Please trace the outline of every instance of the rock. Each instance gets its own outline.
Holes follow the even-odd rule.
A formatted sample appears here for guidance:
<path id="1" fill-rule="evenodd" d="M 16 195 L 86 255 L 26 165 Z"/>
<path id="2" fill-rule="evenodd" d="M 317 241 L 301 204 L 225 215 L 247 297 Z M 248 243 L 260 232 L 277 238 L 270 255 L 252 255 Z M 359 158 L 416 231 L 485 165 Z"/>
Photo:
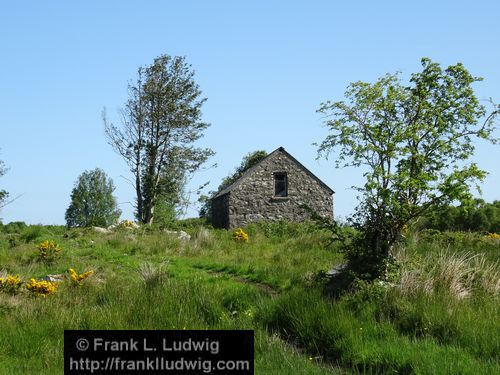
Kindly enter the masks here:
<path id="1" fill-rule="evenodd" d="M 334 267 L 325 273 L 327 274 L 327 275 L 331 277 L 336 275 L 338 274 L 342 271 L 347 267 L 347 263 L 343 263 L 343 264 L 338 265 Z"/>
<path id="2" fill-rule="evenodd" d="M 132 222 L 128 221 L 130 222 L 126 225 L 129 227 L 135 229 L 140 228 L 140 225 L 136 224 L 138 223 Z"/>
<path id="3" fill-rule="evenodd" d="M 183 241 L 189 241 L 191 238 L 191 236 L 187 233 L 183 231 L 176 231 L 164 230 L 164 233 L 174 236 Z"/>
<path id="4" fill-rule="evenodd" d="M 390 282 L 380 280 L 378 281 L 378 285 L 379 285 L 384 288 L 391 288 L 396 287 L 396 284 Z"/>
<path id="5" fill-rule="evenodd" d="M 62 282 L 66 279 L 65 275 L 61 274 L 58 274 L 54 275 L 47 275 L 41 279 L 43 280 L 41 281 L 58 282 Z"/>
<path id="6" fill-rule="evenodd" d="M 93 229 L 93 230 L 98 233 L 111 233 L 111 229 L 110 231 L 109 229 L 95 226 L 91 228 Z"/>

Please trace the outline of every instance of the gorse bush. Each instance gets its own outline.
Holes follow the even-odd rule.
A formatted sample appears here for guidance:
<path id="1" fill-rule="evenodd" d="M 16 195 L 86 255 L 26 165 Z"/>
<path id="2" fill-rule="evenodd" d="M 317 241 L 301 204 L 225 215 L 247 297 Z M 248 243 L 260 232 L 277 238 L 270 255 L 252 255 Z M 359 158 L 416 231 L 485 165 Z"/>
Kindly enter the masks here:
<path id="1" fill-rule="evenodd" d="M 233 232 L 232 237 L 233 239 L 238 242 L 247 242 L 249 241 L 249 237 L 247 233 L 241 228 L 238 228 Z"/>
<path id="2" fill-rule="evenodd" d="M 69 268 L 68 271 L 70 278 L 70 279 L 74 285 L 76 285 L 80 286 L 84 280 L 91 276 L 94 272 L 93 270 L 89 270 L 81 274 L 78 274 L 73 268 Z"/>
<path id="3" fill-rule="evenodd" d="M 62 250 L 58 244 L 53 240 L 46 240 L 42 242 L 37 246 L 38 254 L 37 252 L 38 256 L 41 261 L 49 263 L 54 261 L 55 259 L 59 257 L 60 253 Z"/>
<path id="4" fill-rule="evenodd" d="M 490 239 L 499 240 L 500 238 L 500 234 L 498 233 L 489 233 L 485 236 Z"/>
<path id="5" fill-rule="evenodd" d="M 6 276 L 2 277 L 0 277 L 0 291 L 5 292 L 11 294 L 17 294 L 22 285 L 22 281 L 20 276 L 18 275 L 11 275 L 7 274 Z"/>
<path id="6" fill-rule="evenodd" d="M 54 282 L 46 281 L 38 281 L 33 278 L 31 278 L 29 282 L 25 284 L 26 289 L 34 296 L 39 297 L 46 297 L 50 295 L 55 294 L 58 288 L 58 284 Z"/>

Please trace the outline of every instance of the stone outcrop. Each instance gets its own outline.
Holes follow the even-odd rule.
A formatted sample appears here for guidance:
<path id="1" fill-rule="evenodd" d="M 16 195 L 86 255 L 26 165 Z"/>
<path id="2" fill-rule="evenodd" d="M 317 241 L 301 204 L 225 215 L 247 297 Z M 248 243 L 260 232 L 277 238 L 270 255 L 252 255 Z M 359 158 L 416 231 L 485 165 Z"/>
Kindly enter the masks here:
<path id="1" fill-rule="evenodd" d="M 182 241 L 189 241 L 191 238 L 191 236 L 187 233 L 184 231 L 173 231 L 164 229 L 166 230 L 162 231 L 168 235 L 173 236 L 181 240 Z"/>

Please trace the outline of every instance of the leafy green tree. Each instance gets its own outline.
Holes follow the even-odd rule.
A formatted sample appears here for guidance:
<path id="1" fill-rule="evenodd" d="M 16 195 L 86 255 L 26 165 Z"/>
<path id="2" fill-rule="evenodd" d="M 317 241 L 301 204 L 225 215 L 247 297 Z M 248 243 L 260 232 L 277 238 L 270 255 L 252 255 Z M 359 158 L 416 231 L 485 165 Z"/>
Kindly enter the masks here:
<path id="1" fill-rule="evenodd" d="M 206 99 L 201 97 L 201 92 L 194 80 L 194 72 L 190 65 L 186 63 L 185 58 L 162 55 L 154 60 L 150 66 L 139 68 L 136 82 L 129 85 L 129 98 L 121 112 L 122 116 L 121 126 L 116 126 L 107 121 L 105 112 L 103 116 L 106 134 L 109 142 L 116 152 L 124 158 L 133 174 L 136 194 L 136 214 L 139 221 L 148 225 L 154 221 L 156 204 L 161 200 L 164 205 L 174 207 L 180 199 L 180 193 L 189 174 L 195 172 L 214 153 L 209 148 L 194 148 L 194 143 L 203 136 L 203 131 L 210 126 L 201 120 L 201 108 Z"/>
<path id="2" fill-rule="evenodd" d="M 243 173 L 254 166 L 267 156 L 269 154 L 263 150 L 257 150 L 247 154 L 243 159 L 240 165 L 236 168 L 235 172 L 224 178 L 216 191 L 210 191 L 208 196 L 204 195 L 200 196 L 199 200 L 198 200 L 201 205 L 199 212 L 199 217 L 210 219 L 211 217 L 211 199 L 215 196 L 217 192 L 229 186 L 230 185 L 243 175 Z"/>
<path id="3" fill-rule="evenodd" d="M 257 150 L 247 154 L 242 160 L 240 164 L 236 169 L 234 173 L 224 178 L 220 185 L 219 184 L 218 191 L 219 191 L 227 187 L 233 183 L 243 175 L 247 170 L 251 168 L 257 164 L 269 154 L 263 150 Z"/>
<path id="4" fill-rule="evenodd" d="M 155 207 L 154 222 L 158 227 L 163 228 L 170 226 L 178 217 L 182 213 L 181 210 L 184 202 L 185 196 L 184 188 L 186 184 L 186 174 L 181 169 L 177 168 L 178 169 L 170 169 L 168 176 L 164 176 L 161 181 L 160 192 Z"/>
<path id="5" fill-rule="evenodd" d="M 428 212 L 435 207 L 449 204 L 454 201 L 465 202 L 471 200 L 470 188 L 482 180 L 486 174 L 473 163 L 467 163 L 474 151 L 474 137 L 489 140 L 494 128 L 494 121 L 499 112 L 498 107 L 483 121 L 487 109 L 480 104 L 471 86 L 482 79 L 473 77 L 460 62 L 445 69 L 425 57 L 422 61 L 422 71 L 412 75 L 408 86 L 404 85 L 398 75 L 389 74 L 379 79 L 374 83 L 356 82 L 349 85 L 345 93 L 346 101 L 322 103 L 318 111 L 326 117 L 325 123 L 330 130 L 329 134 L 319 146 L 319 155 L 327 157 L 335 152 L 336 166 L 361 167 L 365 178 L 364 186 L 356 187 L 360 194 L 361 201 L 352 220 L 362 233 L 354 242 L 348 254 L 350 270 L 369 279 L 384 275 L 394 244 L 398 241 L 405 226 Z"/>
<path id="6" fill-rule="evenodd" d="M 500 201 L 496 201 L 488 203 L 481 199 L 474 199 L 473 201 L 457 206 L 450 206 L 438 207 L 427 214 L 422 225 L 423 228 L 434 229 L 445 231 L 466 231 L 489 232 L 495 233 L 500 232 Z"/>
<path id="7" fill-rule="evenodd" d="M 102 170 L 97 168 L 91 171 L 86 171 L 81 174 L 76 182 L 71 194 L 71 202 L 66 212 L 65 216 L 68 227 L 84 227 L 97 226 L 106 227 L 117 222 L 122 212 L 117 207 L 117 203 L 115 198 L 112 194 L 115 189 L 112 179 L 107 177 L 106 173 Z"/>
<path id="8" fill-rule="evenodd" d="M 0 189 L 0 208 L 4 207 L 6 204 L 6 200 L 8 196 L 8 192 L 2 189 Z M 3 161 L 0 160 L 0 177 L 4 175 L 6 173 L 6 169 L 4 164 Z"/>

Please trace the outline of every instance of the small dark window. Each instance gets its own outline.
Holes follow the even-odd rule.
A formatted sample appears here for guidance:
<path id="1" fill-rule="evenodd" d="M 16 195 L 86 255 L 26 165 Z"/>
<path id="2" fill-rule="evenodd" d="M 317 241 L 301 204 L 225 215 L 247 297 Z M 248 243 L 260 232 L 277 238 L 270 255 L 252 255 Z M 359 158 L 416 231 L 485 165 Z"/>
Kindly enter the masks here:
<path id="1" fill-rule="evenodd" d="M 278 197 L 287 197 L 288 195 L 288 182 L 286 173 L 280 173 L 275 173 L 274 176 L 275 196 Z"/>

